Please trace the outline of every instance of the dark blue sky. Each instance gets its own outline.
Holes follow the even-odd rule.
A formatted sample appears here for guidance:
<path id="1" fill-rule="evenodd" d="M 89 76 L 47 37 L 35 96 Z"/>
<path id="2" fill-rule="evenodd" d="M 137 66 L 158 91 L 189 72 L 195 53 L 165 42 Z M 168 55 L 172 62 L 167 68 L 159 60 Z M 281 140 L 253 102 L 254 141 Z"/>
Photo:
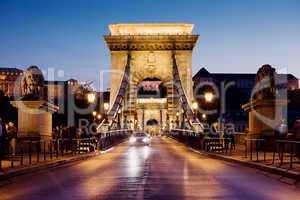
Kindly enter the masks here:
<path id="1" fill-rule="evenodd" d="M 99 71 L 110 68 L 110 62 L 109 53 L 101 36 L 109 33 L 107 26 L 111 23 L 158 22 L 186 22 L 195 24 L 194 33 L 200 34 L 200 39 L 194 51 L 193 66 L 194 73 L 203 66 L 212 72 L 255 72 L 263 64 L 268 63 L 279 69 L 284 69 L 300 78 L 300 0 L 209 0 L 147 0 L 128 1 L 122 0 L 117 1 L 85 0 L 0 0 L 0 66 L 12 66 L 24 68 L 30 65 L 37 65 L 43 69 L 52 68 L 65 70 L 65 79 L 72 77 L 82 80 L 95 80 L 95 88 L 99 88 Z M 107 76 L 104 87 L 108 87 L 109 78 Z"/>

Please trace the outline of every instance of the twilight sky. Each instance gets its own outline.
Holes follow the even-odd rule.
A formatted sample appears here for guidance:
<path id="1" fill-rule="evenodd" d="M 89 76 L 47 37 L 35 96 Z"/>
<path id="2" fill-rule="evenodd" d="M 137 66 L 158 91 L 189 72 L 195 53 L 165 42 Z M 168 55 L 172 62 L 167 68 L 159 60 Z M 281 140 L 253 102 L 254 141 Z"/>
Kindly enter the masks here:
<path id="1" fill-rule="evenodd" d="M 99 88 L 100 82 L 99 78 L 100 70 L 108 70 L 110 66 L 109 52 L 101 36 L 109 33 L 108 24 L 113 23 L 131 23 L 140 22 L 151 23 L 184 22 L 195 24 L 194 33 L 200 34 L 200 38 L 194 51 L 193 70 L 194 75 L 201 67 L 205 67 L 212 72 L 256 72 L 261 65 L 268 63 L 280 70 L 292 73 L 300 79 L 300 0 L 177 0 L 66 0 L 0 0 L 0 67 L 18 67 L 24 69 L 30 65 L 37 65 L 42 69 L 53 68 L 57 70 L 64 70 L 64 77 L 56 77 L 56 79 L 65 80 L 72 77 L 81 80 L 93 80 L 95 88 Z M 103 89 L 109 87 L 109 76 L 105 76 Z"/>

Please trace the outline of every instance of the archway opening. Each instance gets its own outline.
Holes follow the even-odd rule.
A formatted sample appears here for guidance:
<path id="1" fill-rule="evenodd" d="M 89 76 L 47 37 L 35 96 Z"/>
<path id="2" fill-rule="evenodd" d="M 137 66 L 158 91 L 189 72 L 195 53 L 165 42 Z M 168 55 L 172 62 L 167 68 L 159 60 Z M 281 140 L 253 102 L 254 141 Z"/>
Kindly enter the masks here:
<path id="1" fill-rule="evenodd" d="M 157 120 L 155 119 L 149 119 L 146 123 L 147 126 L 155 126 L 159 124 Z"/>

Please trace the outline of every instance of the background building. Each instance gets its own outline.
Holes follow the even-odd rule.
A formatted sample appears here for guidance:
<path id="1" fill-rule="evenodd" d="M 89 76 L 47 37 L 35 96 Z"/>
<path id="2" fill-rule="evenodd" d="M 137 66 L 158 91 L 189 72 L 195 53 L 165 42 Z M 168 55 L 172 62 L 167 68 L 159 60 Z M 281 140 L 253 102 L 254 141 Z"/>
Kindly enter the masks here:
<path id="1" fill-rule="evenodd" d="M 14 91 L 15 89 L 17 93 L 18 92 L 20 91 L 20 80 L 17 79 L 22 75 L 23 71 L 22 70 L 17 68 L 13 68 L 1 67 L 0 70 L 0 90 L 3 91 L 4 95 L 10 97 L 12 97 L 14 93 Z"/>
<path id="2" fill-rule="evenodd" d="M 235 130 L 239 132 L 243 132 L 248 126 L 248 117 L 247 113 L 242 110 L 241 106 L 249 101 L 251 94 L 252 89 L 255 85 L 256 73 L 210 73 L 206 68 L 202 68 L 193 76 L 194 88 L 194 94 L 195 98 L 199 105 L 202 110 L 211 110 L 215 109 L 215 113 L 206 115 L 204 120 L 210 123 L 220 120 L 224 122 L 232 122 L 235 126 Z M 295 93 L 299 87 L 299 81 L 296 77 L 291 74 L 279 74 L 277 77 L 287 79 L 283 85 L 287 90 L 291 97 Z M 209 102 L 204 98 L 207 93 L 212 94 L 214 98 Z M 222 94 L 222 87 L 224 93 L 223 106 L 221 100 Z M 289 120 L 291 125 L 294 120 L 292 116 Z M 293 116 L 296 117 L 299 115 L 293 111 Z M 201 119 L 202 116 L 201 110 L 198 114 Z M 226 86 L 227 87 L 226 91 L 225 90 Z"/>
<path id="3" fill-rule="evenodd" d="M 75 104 L 82 107 L 86 106 L 87 93 L 91 92 L 91 88 L 87 87 L 86 84 L 80 84 L 76 79 L 70 79 L 66 81 L 53 81 L 45 80 L 44 85 L 44 92 L 45 98 L 51 103 L 59 107 L 59 111 L 53 114 L 53 126 L 61 125 L 66 127 L 68 120 L 67 112 L 70 107 L 70 100 L 73 100 L 73 106 Z M 20 94 L 21 84 L 21 77 L 23 74 L 23 70 L 16 68 L 0 68 L 0 93 L 1 101 L 6 102 L 5 105 L 11 100 L 15 97 L 18 98 Z M 15 110 L 12 110 L 9 106 L 5 106 L 5 113 L 3 107 L 0 111 L 0 117 L 14 121 L 16 121 L 16 114 L 12 115 L 6 116 L 7 113 L 15 113 Z M 75 115 L 76 119 L 81 117 L 76 114 Z"/>

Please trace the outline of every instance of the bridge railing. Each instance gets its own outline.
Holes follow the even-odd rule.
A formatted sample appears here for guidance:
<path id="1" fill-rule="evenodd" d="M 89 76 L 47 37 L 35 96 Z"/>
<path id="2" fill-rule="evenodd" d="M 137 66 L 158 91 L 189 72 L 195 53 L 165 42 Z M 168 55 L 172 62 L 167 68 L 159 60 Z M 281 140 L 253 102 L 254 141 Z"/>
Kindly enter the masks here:
<path id="1" fill-rule="evenodd" d="M 98 147 L 96 138 L 85 138 L 81 139 L 65 138 L 66 139 L 44 140 L 23 140 L 17 141 L 14 148 L 8 144 L 3 144 L 1 151 L 0 162 L 0 170 L 2 167 L 7 168 L 12 168 L 16 166 L 14 165 L 20 166 L 36 164 L 44 161 L 48 161 L 60 159 L 67 157 L 74 156 L 78 154 L 82 154 L 89 153 L 95 151 Z"/>
<path id="2" fill-rule="evenodd" d="M 265 165 L 277 167 L 287 169 L 295 169 L 300 170 L 300 141 L 288 140 L 287 139 L 281 140 L 276 139 L 270 140 L 262 139 L 246 138 L 244 134 L 233 134 L 229 137 L 225 137 L 214 135 L 210 136 L 210 137 L 206 134 L 200 133 L 196 133 L 190 130 L 178 129 L 173 129 L 166 133 L 166 137 L 167 136 L 176 140 L 188 146 L 198 150 L 207 152 L 215 154 L 220 154 L 224 156 L 239 160 L 253 162 L 258 162 Z"/>
<path id="3" fill-rule="evenodd" d="M 264 164 L 273 165 L 279 167 L 293 169 L 296 164 L 296 168 L 300 168 L 300 141 L 288 140 L 287 139 L 281 140 L 276 140 L 276 139 L 272 141 L 264 139 L 258 139 L 246 138 L 245 141 L 244 151 L 244 155 L 245 159 L 252 161 L 266 163 Z"/>
<path id="4" fill-rule="evenodd" d="M 10 144 L 6 143 L 2 143 L 0 158 L 0 170 L 3 168 L 7 169 L 17 167 L 32 165 L 44 162 L 52 161 L 66 158 L 79 155 L 86 154 L 97 151 L 105 150 L 126 140 L 131 132 L 131 130 L 124 129 L 122 130 L 115 130 L 111 131 L 88 138 L 84 138 L 78 139 L 69 138 L 50 140 L 38 140 L 34 141 L 30 140 L 23 140 L 17 141 L 13 149 Z"/>
<path id="5" fill-rule="evenodd" d="M 167 136 L 172 138 L 186 145 L 196 149 L 205 151 L 210 152 L 226 153 L 231 153 L 235 148 L 234 137 L 230 138 L 210 137 L 206 134 L 202 133 L 197 133 L 191 130 L 179 129 L 173 129 L 166 133 Z"/>
<path id="6" fill-rule="evenodd" d="M 101 149 L 104 150 L 110 147 L 120 143 L 127 139 L 133 131 L 134 130 L 128 129 L 122 129 L 118 130 L 111 130 L 105 133 L 100 134 L 100 144 L 99 144 Z"/>

